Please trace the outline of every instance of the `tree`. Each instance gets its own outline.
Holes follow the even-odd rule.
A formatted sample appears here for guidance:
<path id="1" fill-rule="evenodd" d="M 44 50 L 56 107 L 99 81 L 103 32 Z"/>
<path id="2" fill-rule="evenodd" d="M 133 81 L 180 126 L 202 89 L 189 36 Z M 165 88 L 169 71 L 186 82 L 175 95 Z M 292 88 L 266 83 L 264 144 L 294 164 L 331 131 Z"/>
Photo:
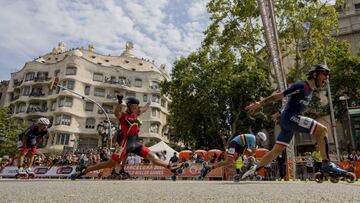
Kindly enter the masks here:
<path id="1" fill-rule="evenodd" d="M 244 109 L 249 103 L 270 94 L 278 88 L 272 85 L 275 77 L 266 47 L 263 28 L 261 22 L 258 8 L 255 0 L 212 0 L 207 5 L 211 23 L 205 32 L 205 36 L 200 49 L 186 57 L 182 57 L 174 63 L 171 81 L 166 81 L 161 85 L 163 93 L 168 94 L 172 99 L 169 121 L 175 135 L 174 140 L 182 141 L 187 145 L 198 147 L 205 146 L 223 148 L 230 137 L 241 132 L 247 132 L 250 125 L 255 132 L 262 129 L 272 129 L 273 124 L 270 117 L 273 112 L 279 110 L 280 103 L 269 106 L 254 116 L 248 114 Z M 289 64 L 289 68 L 293 70 L 290 75 L 292 82 L 304 77 L 311 64 L 320 63 L 324 60 L 324 54 L 343 54 L 345 49 L 340 52 L 335 48 L 342 44 L 328 34 L 337 26 L 337 14 L 335 8 L 323 1 L 287 0 L 275 0 L 276 14 L 280 20 L 277 25 L 280 32 L 280 46 L 283 52 L 283 59 L 295 57 L 294 63 Z M 324 45 L 324 39 L 330 39 L 330 46 Z"/>
<path id="2" fill-rule="evenodd" d="M 5 138 L 5 142 L 1 143 L 0 144 L 0 155 L 13 155 L 16 151 L 16 147 L 17 143 L 18 135 L 25 130 L 26 127 L 16 119 L 12 117 L 11 116 L 9 108 L 0 108 L 0 131 L 4 132 Z"/>

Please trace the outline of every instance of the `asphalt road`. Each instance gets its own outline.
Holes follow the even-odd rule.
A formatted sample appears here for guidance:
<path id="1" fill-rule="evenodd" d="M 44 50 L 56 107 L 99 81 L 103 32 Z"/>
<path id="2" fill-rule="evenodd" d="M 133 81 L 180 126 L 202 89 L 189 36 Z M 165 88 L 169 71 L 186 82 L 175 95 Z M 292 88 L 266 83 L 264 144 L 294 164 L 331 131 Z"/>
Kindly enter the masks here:
<path id="1" fill-rule="evenodd" d="M 146 181 L 141 180 L 123 181 L 93 180 L 78 180 L 74 181 L 68 180 L 26 180 L 0 179 L 0 202 L 60 202 L 64 203 L 71 202 L 107 202 L 177 202 L 188 203 L 200 202 L 204 203 L 213 202 L 252 202 L 328 202 L 360 202 L 360 182 L 356 182 L 351 184 L 343 182 L 335 184 L 328 182 L 320 184 L 313 182 L 284 182 L 250 181 L 237 183 L 225 181 L 154 181 L 150 180 Z"/>

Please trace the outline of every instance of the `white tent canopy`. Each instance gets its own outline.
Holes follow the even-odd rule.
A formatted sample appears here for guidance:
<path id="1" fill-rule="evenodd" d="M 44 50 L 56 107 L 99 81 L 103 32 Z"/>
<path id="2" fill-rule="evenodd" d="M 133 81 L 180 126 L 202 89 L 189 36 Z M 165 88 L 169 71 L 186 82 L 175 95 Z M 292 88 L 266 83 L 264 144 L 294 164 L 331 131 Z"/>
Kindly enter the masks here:
<path id="1" fill-rule="evenodd" d="M 168 162 L 173 155 L 175 151 L 178 155 L 178 152 L 173 149 L 169 146 L 163 141 L 160 141 L 160 142 L 148 148 L 152 151 L 156 153 L 157 152 L 167 151 L 166 152 L 166 156 L 165 154 L 166 160 L 166 162 L 167 160 Z"/>

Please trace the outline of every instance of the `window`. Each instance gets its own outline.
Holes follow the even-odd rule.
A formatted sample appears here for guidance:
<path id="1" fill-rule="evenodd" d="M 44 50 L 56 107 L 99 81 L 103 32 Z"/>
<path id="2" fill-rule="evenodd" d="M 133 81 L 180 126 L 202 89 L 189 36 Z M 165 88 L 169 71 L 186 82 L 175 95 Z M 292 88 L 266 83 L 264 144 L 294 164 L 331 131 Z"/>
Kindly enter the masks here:
<path id="1" fill-rule="evenodd" d="M 355 9 L 360 9 L 360 3 L 358 3 L 354 5 L 355 7 Z"/>
<path id="2" fill-rule="evenodd" d="M 88 85 L 86 85 L 84 90 L 84 94 L 87 95 L 91 94 L 90 93 L 90 86 Z"/>
<path id="3" fill-rule="evenodd" d="M 35 79 L 35 73 L 34 72 L 31 72 L 27 73 L 25 77 L 25 81 L 30 81 Z"/>
<path id="4" fill-rule="evenodd" d="M 159 82 L 155 81 L 152 81 L 151 86 L 150 84 L 150 89 L 155 90 L 159 90 L 160 87 Z"/>
<path id="5" fill-rule="evenodd" d="M 150 133 L 159 133 L 159 129 L 160 125 L 159 123 L 151 123 L 150 128 L 149 129 Z"/>
<path id="6" fill-rule="evenodd" d="M 152 117 L 156 117 L 160 118 L 160 110 L 156 108 L 152 108 Z"/>
<path id="7" fill-rule="evenodd" d="M 158 95 L 152 95 L 152 102 L 154 102 L 159 103 L 160 101 L 160 96 Z"/>
<path id="8" fill-rule="evenodd" d="M 146 94 L 144 94 L 143 98 L 143 102 L 148 102 L 148 95 Z"/>
<path id="9" fill-rule="evenodd" d="M 135 79 L 135 81 L 134 86 L 137 87 L 142 87 L 142 80 L 140 79 Z"/>
<path id="10" fill-rule="evenodd" d="M 102 104 L 102 106 L 106 113 L 111 114 L 115 113 L 114 112 L 114 110 L 113 106 L 104 104 L 103 106 Z M 103 114 L 101 113 L 103 113 L 101 109 L 99 107 L 99 113 Z"/>
<path id="11" fill-rule="evenodd" d="M 94 82 L 95 81 L 103 82 L 103 74 L 99 73 L 94 73 L 93 78 Z"/>
<path id="12" fill-rule="evenodd" d="M 17 113 L 21 113 L 26 111 L 26 104 L 24 103 L 20 103 L 17 108 L 17 112 L 16 110 Z"/>
<path id="13" fill-rule="evenodd" d="M 95 88 L 94 92 L 94 96 L 103 97 L 105 97 L 105 89 L 101 88 Z"/>
<path id="14" fill-rule="evenodd" d="M 90 102 L 86 102 L 85 105 L 85 111 L 89 111 L 92 112 L 94 107 L 94 103 Z"/>
<path id="15" fill-rule="evenodd" d="M 85 128 L 91 129 L 94 129 L 95 127 L 95 119 L 93 118 L 88 118 L 86 119 Z"/>
<path id="16" fill-rule="evenodd" d="M 55 125 L 66 125 L 70 126 L 71 122 L 71 116 L 65 115 L 61 115 L 56 117 Z"/>
<path id="17" fill-rule="evenodd" d="M 61 70 L 56 70 L 54 73 L 55 78 L 56 77 L 59 77 L 60 71 Z"/>
<path id="18" fill-rule="evenodd" d="M 23 94 L 21 95 L 25 96 L 29 96 L 30 94 L 30 87 L 28 86 L 24 86 L 23 89 Z"/>
<path id="19" fill-rule="evenodd" d="M 125 98 L 128 99 L 126 98 L 132 97 L 136 98 L 136 93 L 130 92 L 126 93 L 126 94 Z"/>
<path id="20" fill-rule="evenodd" d="M 77 68 L 75 67 L 67 67 L 66 70 L 65 74 L 68 75 L 76 75 Z"/>
<path id="21" fill-rule="evenodd" d="M 120 76 L 119 79 L 118 83 L 121 85 L 125 85 L 126 83 L 126 77 Z"/>
<path id="22" fill-rule="evenodd" d="M 61 97 L 59 100 L 58 108 L 59 107 L 72 107 L 73 98 L 71 97 Z"/>
<path id="23" fill-rule="evenodd" d="M 51 102 L 51 106 L 50 111 L 55 111 L 56 107 L 56 100 Z"/>
<path id="24" fill-rule="evenodd" d="M 73 80 L 66 80 L 64 81 L 63 82 L 63 86 L 71 90 L 74 90 L 75 81 Z"/>
<path id="25" fill-rule="evenodd" d="M 58 133 L 56 137 L 56 144 L 59 145 L 68 145 L 69 143 L 70 134 L 66 133 Z"/>
<path id="26" fill-rule="evenodd" d="M 166 106 L 166 102 L 165 99 L 161 99 L 161 106 L 164 107 Z"/>

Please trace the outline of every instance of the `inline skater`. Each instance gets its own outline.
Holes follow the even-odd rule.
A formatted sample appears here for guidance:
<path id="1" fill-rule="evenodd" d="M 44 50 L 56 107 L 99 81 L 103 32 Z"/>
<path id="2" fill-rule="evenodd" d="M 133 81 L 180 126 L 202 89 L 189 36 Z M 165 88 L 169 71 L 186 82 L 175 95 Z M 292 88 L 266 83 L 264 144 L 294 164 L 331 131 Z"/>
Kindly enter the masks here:
<path id="1" fill-rule="evenodd" d="M 234 163 L 233 157 L 246 155 L 247 156 L 251 156 L 255 153 L 256 149 L 257 146 L 266 141 L 267 137 L 265 133 L 259 131 L 255 137 L 253 134 L 241 134 L 236 136 L 232 139 L 228 145 L 228 151 L 226 159 L 223 161 L 210 166 L 205 166 L 201 173 L 199 179 L 202 179 L 212 170 L 219 167 L 232 164 Z"/>
<path id="2" fill-rule="evenodd" d="M 37 145 L 43 141 L 44 136 L 48 134 L 48 129 L 47 129 L 50 122 L 47 118 L 41 118 L 38 119 L 36 123 L 27 128 L 23 133 L 19 134 L 18 139 L 17 148 L 19 151 L 18 169 L 18 173 L 19 175 L 23 175 L 27 174 L 34 175 L 33 169 L 32 168 L 34 160 L 34 154 L 36 153 L 37 149 Z M 25 158 L 27 154 L 29 157 L 28 167 L 25 171 L 24 166 L 24 158 Z"/>
<path id="3" fill-rule="evenodd" d="M 121 110 L 121 106 L 123 98 L 123 95 L 118 95 L 118 104 L 115 109 L 115 115 L 118 120 L 122 130 L 123 136 L 120 144 L 120 148 L 113 153 L 111 159 L 106 162 L 104 162 L 91 166 L 79 166 L 77 172 L 70 177 L 74 180 L 91 171 L 98 170 L 104 168 L 111 168 L 115 167 L 116 163 L 120 163 L 123 159 L 128 153 L 133 153 L 143 157 L 153 162 L 153 164 L 161 166 L 170 170 L 175 173 L 176 170 L 182 166 L 182 165 L 178 163 L 174 163 L 170 164 L 164 161 L 157 158 L 155 153 L 151 152 L 149 148 L 145 147 L 142 143 L 139 142 L 139 137 L 138 137 L 140 121 L 139 122 L 138 116 L 146 111 L 150 107 L 150 102 L 142 109 L 139 108 L 139 100 L 133 97 L 126 98 L 126 102 L 127 108 L 123 113 Z M 118 150 L 122 148 L 124 146 L 123 150 Z"/>
<path id="4" fill-rule="evenodd" d="M 288 146 L 293 136 L 294 132 L 308 133 L 314 136 L 319 146 L 322 160 L 322 170 L 332 173 L 339 174 L 345 174 L 348 172 L 340 168 L 330 162 L 328 150 L 328 141 L 327 137 L 328 131 L 325 126 L 313 119 L 306 117 L 300 115 L 309 104 L 312 98 L 313 90 L 323 87 L 330 73 L 330 71 L 326 65 L 319 64 L 317 65 L 313 65 L 307 75 L 307 80 L 297 82 L 284 91 L 285 92 L 276 93 L 260 101 L 252 103 L 245 108 L 249 113 L 253 113 L 262 107 L 273 102 L 281 100 L 285 97 L 289 97 L 285 109 L 281 112 L 280 123 L 281 131 L 277 138 L 276 143 L 270 152 L 263 157 L 260 162 L 245 173 L 242 178 L 243 179 L 250 175 L 254 174 L 260 169 L 280 155 L 284 149 Z"/>

